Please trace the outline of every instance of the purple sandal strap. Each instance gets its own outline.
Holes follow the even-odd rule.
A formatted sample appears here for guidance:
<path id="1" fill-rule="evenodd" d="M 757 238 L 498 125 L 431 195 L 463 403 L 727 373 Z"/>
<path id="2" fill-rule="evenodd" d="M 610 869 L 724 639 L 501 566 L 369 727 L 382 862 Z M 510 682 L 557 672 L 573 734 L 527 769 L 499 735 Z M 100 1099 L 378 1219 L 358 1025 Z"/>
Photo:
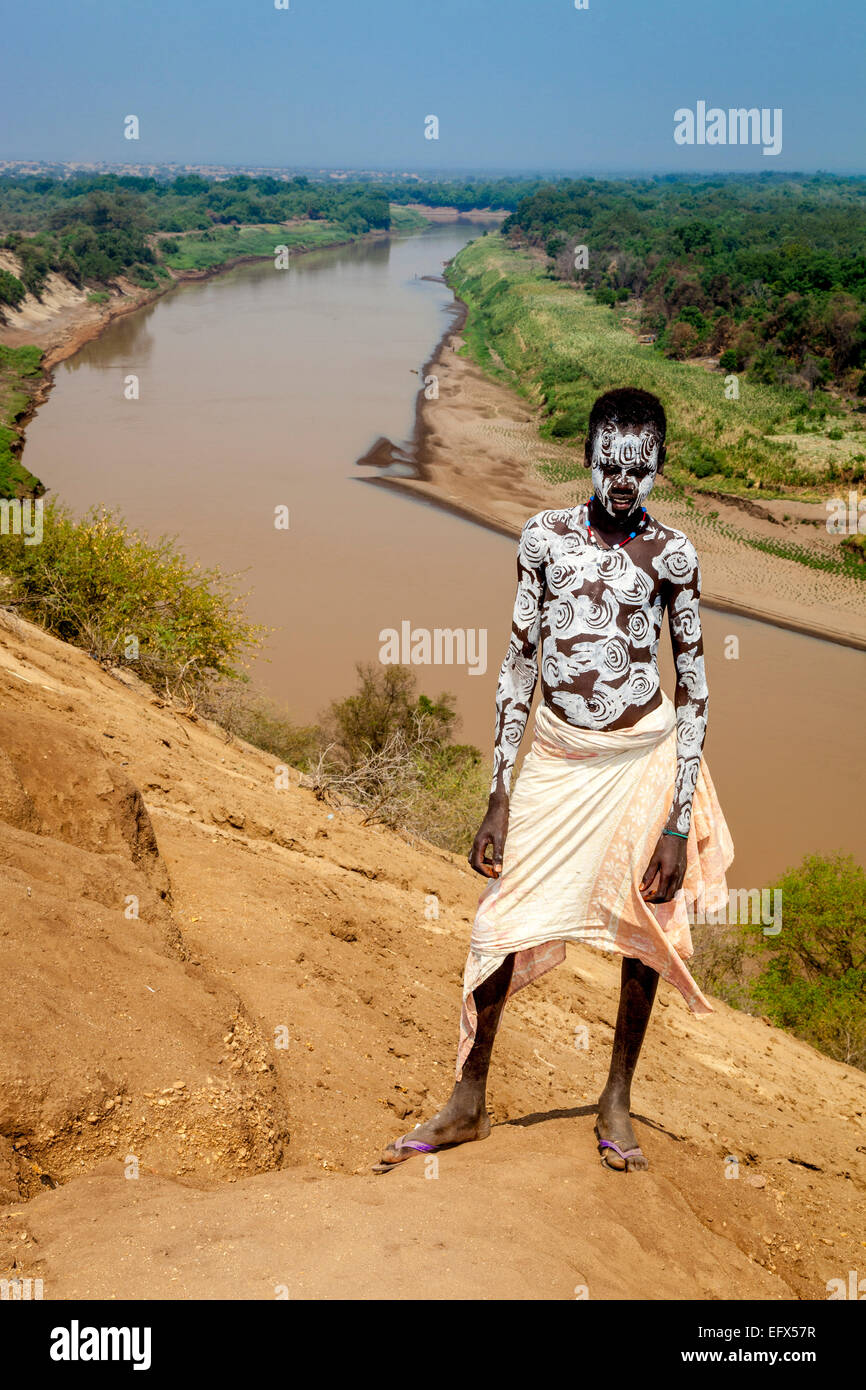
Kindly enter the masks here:
<path id="1" fill-rule="evenodd" d="M 631 1157 L 643 1153 L 639 1147 L 635 1147 L 624 1151 L 614 1142 L 605 1140 L 599 1140 L 598 1145 L 600 1151 L 606 1148 L 614 1150 L 624 1161 Z"/>
<path id="2" fill-rule="evenodd" d="M 394 1148 L 398 1150 L 406 1148 L 415 1150 L 421 1152 L 432 1153 L 437 1151 L 438 1146 L 427 1144 L 421 1141 L 411 1140 L 408 1136 L 404 1136 L 394 1143 Z"/>

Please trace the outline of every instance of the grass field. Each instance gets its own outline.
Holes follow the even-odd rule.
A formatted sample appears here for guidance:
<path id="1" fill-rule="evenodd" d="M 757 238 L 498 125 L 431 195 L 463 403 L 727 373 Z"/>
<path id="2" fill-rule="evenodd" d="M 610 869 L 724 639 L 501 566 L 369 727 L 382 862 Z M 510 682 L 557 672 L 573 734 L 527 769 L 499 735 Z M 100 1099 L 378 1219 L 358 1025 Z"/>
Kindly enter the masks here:
<path id="1" fill-rule="evenodd" d="M 238 257 L 248 256 L 275 257 L 277 246 L 286 246 L 291 250 L 307 250 L 351 239 L 350 233 L 336 223 L 321 221 L 306 221 L 295 226 L 276 224 L 242 227 L 220 226 L 203 233 L 191 233 L 175 238 L 178 249 L 162 255 L 163 262 L 175 270 L 197 270 L 208 269 Z"/>
<path id="2" fill-rule="evenodd" d="M 163 248 L 162 261 L 171 268 L 179 271 L 208 269 L 240 256 L 275 257 L 275 247 L 285 245 L 290 251 L 309 250 L 355 239 L 356 235 L 336 221 L 304 220 L 293 224 L 265 224 L 257 226 L 217 226 L 205 232 L 194 232 L 168 239 L 169 243 L 176 242 L 177 249 L 166 253 Z M 391 223 L 393 231 L 405 233 L 420 230 L 427 221 L 418 213 L 398 205 L 391 205 Z"/>
<path id="3" fill-rule="evenodd" d="M 390 207 L 391 229 L 400 232 L 409 232 L 419 230 L 427 225 L 427 220 L 423 215 L 412 209 L 401 205 L 392 203 Z"/>
<path id="4" fill-rule="evenodd" d="M 8 498 L 24 495 L 33 495 L 42 489 L 37 480 L 21 463 L 11 449 L 19 436 L 15 422 L 29 404 L 32 390 L 40 375 L 41 350 L 35 347 L 26 346 L 14 349 L 0 344 L 0 497 Z"/>
<path id="5" fill-rule="evenodd" d="M 583 290 L 548 278 L 544 265 L 527 252 L 509 247 L 500 234 L 489 234 L 465 246 L 448 270 L 448 281 L 470 310 L 466 331 L 467 350 L 486 371 L 511 385 L 542 410 L 541 435 L 575 446 L 575 478 L 592 400 L 606 388 L 629 385 L 652 391 L 661 398 L 669 419 L 667 474 L 672 481 L 698 489 L 719 489 L 756 498 L 785 497 L 816 501 L 866 477 L 866 424 L 863 416 L 843 413 L 829 397 L 811 403 L 804 394 L 750 383 L 746 372 L 737 378 L 738 399 L 726 399 L 726 373 L 667 359 L 652 345 L 642 345 L 622 325 L 618 312 L 594 302 Z M 561 465 L 554 481 L 563 481 Z"/>

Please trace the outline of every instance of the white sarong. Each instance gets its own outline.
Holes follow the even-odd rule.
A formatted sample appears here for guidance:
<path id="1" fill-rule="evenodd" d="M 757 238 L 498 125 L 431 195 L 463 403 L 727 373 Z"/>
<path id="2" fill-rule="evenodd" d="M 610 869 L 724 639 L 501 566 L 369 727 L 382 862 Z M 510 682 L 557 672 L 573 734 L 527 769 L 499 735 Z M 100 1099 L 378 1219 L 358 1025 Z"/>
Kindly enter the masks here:
<path id="1" fill-rule="evenodd" d="M 488 883 L 479 900 L 464 977 L 457 1079 L 474 1042 L 477 1018 L 473 992 L 513 953 L 516 957 L 508 997 L 565 959 L 567 942 L 582 942 L 640 960 L 677 987 L 695 1015 L 713 1011 L 683 962 L 693 954 L 688 912 L 693 903 L 715 912 L 728 900 L 725 872 L 733 858 L 733 845 L 705 760 L 701 761 L 693 802 L 684 885 L 669 904 L 645 904 L 638 889 L 671 807 L 676 769 L 676 722 L 673 702 L 664 694 L 662 704 L 629 729 L 594 731 L 571 726 L 542 704 L 536 712 L 534 740 L 524 762 L 512 797 L 501 877 Z"/>

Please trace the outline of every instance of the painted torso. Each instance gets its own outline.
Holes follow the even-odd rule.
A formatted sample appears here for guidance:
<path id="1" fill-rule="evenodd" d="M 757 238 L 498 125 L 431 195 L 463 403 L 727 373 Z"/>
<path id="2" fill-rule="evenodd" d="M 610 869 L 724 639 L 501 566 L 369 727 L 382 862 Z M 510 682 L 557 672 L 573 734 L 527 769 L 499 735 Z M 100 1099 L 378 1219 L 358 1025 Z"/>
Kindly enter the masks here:
<path id="1" fill-rule="evenodd" d="M 703 664 L 699 609 L 700 575 L 695 549 L 684 534 L 649 517 L 644 529 L 625 545 L 612 549 L 588 529 L 586 505 L 540 512 L 523 528 L 518 555 L 518 586 L 511 640 L 499 678 L 493 785 L 509 789 L 511 768 L 523 733 L 540 667 L 542 699 L 557 716 L 581 728 L 606 729 L 630 727 L 662 701 L 657 656 L 663 614 L 668 608 L 677 672 L 678 769 L 673 824 L 687 826 L 706 720 L 707 695 Z"/>
<path id="2" fill-rule="evenodd" d="M 663 615 L 662 576 L 649 562 L 662 553 L 666 540 L 651 522 L 646 532 L 616 550 L 588 537 L 585 506 L 568 511 L 544 513 L 544 525 L 537 530 L 537 544 L 544 549 L 544 586 L 540 607 L 540 669 L 543 700 L 557 715 L 578 726 L 602 729 L 629 726 L 660 703 L 660 681 L 656 659 Z"/>

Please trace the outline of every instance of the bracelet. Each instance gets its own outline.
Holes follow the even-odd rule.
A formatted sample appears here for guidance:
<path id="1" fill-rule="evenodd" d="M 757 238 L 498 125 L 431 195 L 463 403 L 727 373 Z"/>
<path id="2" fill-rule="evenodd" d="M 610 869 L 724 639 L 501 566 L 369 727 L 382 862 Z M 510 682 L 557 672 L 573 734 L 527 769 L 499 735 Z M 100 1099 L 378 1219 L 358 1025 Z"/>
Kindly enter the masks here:
<path id="1" fill-rule="evenodd" d="M 665 829 L 661 834 L 675 836 L 679 838 L 688 839 L 688 835 L 677 832 L 671 830 Z"/>

